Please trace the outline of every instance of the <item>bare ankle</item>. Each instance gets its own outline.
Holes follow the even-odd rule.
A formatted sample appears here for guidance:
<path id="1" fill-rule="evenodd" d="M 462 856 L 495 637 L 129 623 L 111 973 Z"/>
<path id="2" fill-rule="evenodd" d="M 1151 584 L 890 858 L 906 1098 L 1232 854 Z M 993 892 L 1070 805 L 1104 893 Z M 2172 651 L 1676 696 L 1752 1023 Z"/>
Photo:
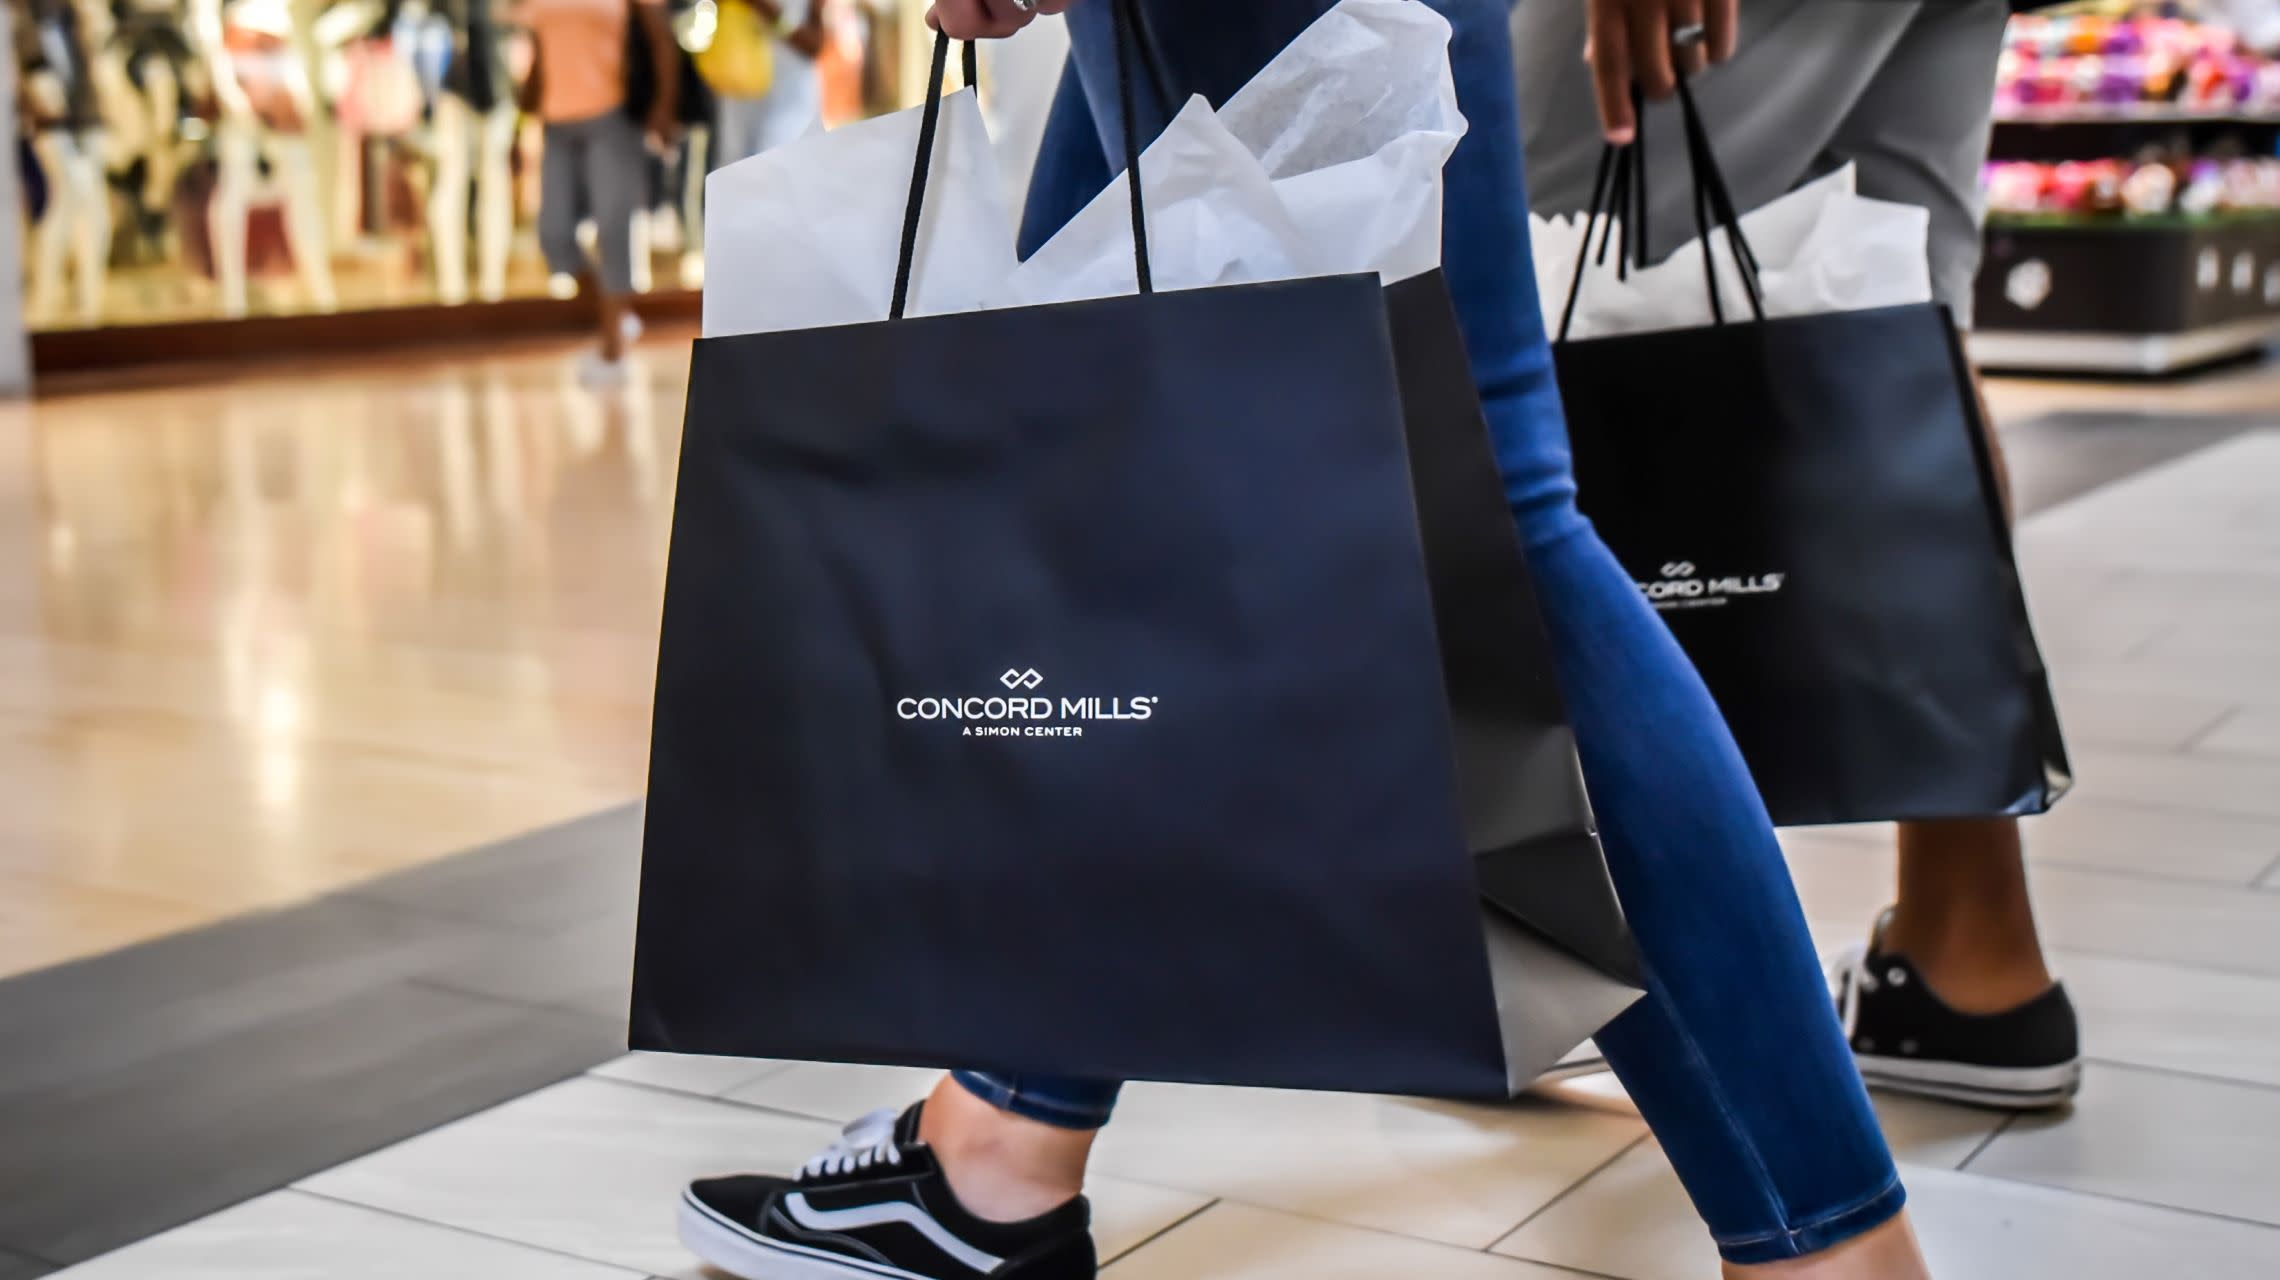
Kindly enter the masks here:
<path id="1" fill-rule="evenodd" d="M 1896 909 L 1881 939 L 1882 950 L 1906 957 L 1935 994 L 1950 1007 L 1964 1013 L 1991 1014 L 2018 1008 L 2048 991 L 2054 982 L 2036 937 L 2030 932 L 2023 937 L 1992 922 L 1963 919 L 1931 920 L 1928 913 L 1912 913 L 1904 909 Z"/>
<path id="2" fill-rule="evenodd" d="M 1899 898 L 1881 940 L 1884 949 L 1907 957 L 1934 991 L 1950 1006 L 1968 1013 L 1993 1013 L 2015 1008 L 2048 990 L 2052 983 L 2038 935 L 2016 823 L 2005 819 L 1904 823 L 1899 830 Z"/>
<path id="3" fill-rule="evenodd" d="M 1096 1133 L 1058 1128 L 1006 1112 L 976 1097 L 946 1076 L 929 1098 L 920 1118 L 920 1138 L 933 1150 L 954 1193 L 967 1211 L 988 1221 L 1019 1222 L 1048 1213 L 1082 1194 L 1086 1162 Z"/>
<path id="4" fill-rule="evenodd" d="M 1744 1266 L 1726 1262 L 1721 1271 L 1726 1280 L 1929 1280 L 1930 1272 L 1905 1213 L 1859 1236 L 1820 1253 L 1768 1264 Z"/>

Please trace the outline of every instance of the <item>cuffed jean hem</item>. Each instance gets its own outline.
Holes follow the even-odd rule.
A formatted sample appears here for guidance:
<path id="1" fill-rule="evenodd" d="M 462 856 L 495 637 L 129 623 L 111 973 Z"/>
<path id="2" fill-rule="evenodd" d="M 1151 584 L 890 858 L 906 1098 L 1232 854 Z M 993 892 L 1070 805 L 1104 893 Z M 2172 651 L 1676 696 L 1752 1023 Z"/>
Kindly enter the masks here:
<path id="1" fill-rule="evenodd" d="M 969 1093 L 1003 1111 L 1055 1127 L 1077 1131 L 1097 1130 L 1105 1126 L 1111 1117 L 1117 1092 L 1115 1085 L 1096 1086 L 1103 1098 L 1097 1103 L 1050 1095 L 1043 1091 L 1026 1088 L 1022 1077 L 967 1071 L 954 1071 L 951 1078 Z"/>
<path id="2" fill-rule="evenodd" d="M 1878 1192 L 1853 1206 L 1826 1215 L 1816 1221 L 1774 1233 L 1735 1239 L 1718 1239 L 1717 1246 L 1722 1259 L 1735 1265 L 1762 1265 L 1821 1253 L 1864 1234 L 1897 1216 L 1906 1204 L 1906 1190 L 1896 1176 Z"/>

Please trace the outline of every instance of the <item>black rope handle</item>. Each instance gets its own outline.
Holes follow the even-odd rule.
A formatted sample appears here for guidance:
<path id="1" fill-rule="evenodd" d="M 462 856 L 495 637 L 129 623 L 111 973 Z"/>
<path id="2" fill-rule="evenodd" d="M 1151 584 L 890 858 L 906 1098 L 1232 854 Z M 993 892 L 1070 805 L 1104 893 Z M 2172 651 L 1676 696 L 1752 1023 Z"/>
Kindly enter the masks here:
<path id="1" fill-rule="evenodd" d="M 902 230 L 889 319 L 905 319 L 928 178 L 938 137 L 950 39 L 938 29 L 935 39 L 927 94 Z M 1140 38 L 1131 0 L 1111 0 L 1116 23 L 1116 66 L 1123 140 L 1130 195 L 1136 277 L 1140 293 L 1154 293 L 1141 182 L 1130 51 Z M 978 87 L 978 60 L 974 41 L 963 42 L 962 69 L 966 85 Z M 1150 57 L 1147 68 L 1161 88 L 1162 73 Z"/>
<path id="2" fill-rule="evenodd" d="M 1643 270 L 1648 264 L 1645 128 L 1643 94 L 1633 86 L 1634 118 L 1640 122 L 1633 143 L 1604 147 L 1575 268 L 1555 341 L 1568 342 L 1587 268 L 1604 264 L 1610 242 L 1619 230 L 1624 251 L 1617 263 L 1618 278 L 1626 278 L 1632 264 Z M 1765 319 L 1759 263 L 1740 227 L 1740 216 L 1685 77 L 1677 84 L 1683 134 L 1693 185 L 1692 204 L 1714 324 L 1727 323 L 1712 247 L 1712 230 L 1725 231 L 1753 317 L 1761 322 Z M 1595 234 L 1600 238 L 1595 252 L 1591 243 Z"/>

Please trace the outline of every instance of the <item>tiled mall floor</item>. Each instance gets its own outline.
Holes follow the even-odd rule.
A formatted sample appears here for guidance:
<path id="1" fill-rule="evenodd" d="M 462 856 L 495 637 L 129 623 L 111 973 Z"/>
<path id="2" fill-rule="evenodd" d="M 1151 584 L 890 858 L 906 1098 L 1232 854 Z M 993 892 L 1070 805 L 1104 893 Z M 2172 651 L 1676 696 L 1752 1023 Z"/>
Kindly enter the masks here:
<path id="1" fill-rule="evenodd" d="M 1948 1279 L 2268 1280 L 2280 1271 L 2280 777 L 2280 433 L 2249 432 L 2033 517 L 2020 538 L 2042 637 L 2055 662 L 2082 786 L 2030 832 L 2041 911 L 2083 1015 L 2094 1067 L 2071 1112 L 2019 1122 L 1947 1105 L 1883 1100 L 1938 1275 Z M 1616 1110 L 1533 1102 L 1492 1109 L 1378 1098 L 1139 1086 L 1102 1145 L 1094 1194 L 1114 1280 L 1226 1278 L 1525 1280 L 1584 1274 L 1628 1280 L 1710 1280 L 1718 1268 L 1661 1155 L 1638 1121 Z M 74 1280 L 264 1280 L 271 1277 L 699 1277 L 672 1237 L 673 1194 L 688 1176 L 745 1167 L 786 1170 L 832 1136 L 834 1124 L 912 1096 L 924 1072 L 632 1056 L 66 1272 Z M 1883 832 L 1819 832 L 1790 842 L 1809 913 L 1828 944 L 1849 940 L 1886 896 L 1891 863 Z"/>

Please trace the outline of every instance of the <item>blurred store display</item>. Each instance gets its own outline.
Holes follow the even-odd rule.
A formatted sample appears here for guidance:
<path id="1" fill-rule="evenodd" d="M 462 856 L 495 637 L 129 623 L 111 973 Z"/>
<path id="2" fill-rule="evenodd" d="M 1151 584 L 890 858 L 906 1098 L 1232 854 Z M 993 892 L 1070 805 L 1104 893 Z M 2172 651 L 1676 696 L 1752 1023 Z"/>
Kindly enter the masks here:
<path id="1" fill-rule="evenodd" d="M 1990 366 L 2152 374 L 2170 372 L 2257 351 L 2280 334 L 2280 56 L 2280 4 L 2270 0 L 2091 0 L 2013 17 L 2000 64 L 1990 156 L 1985 175 L 1989 245 L 1978 288 L 1974 354 Z"/>
<path id="2" fill-rule="evenodd" d="M 546 299 L 550 283 L 534 239 L 539 129 L 516 105 L 534 53 L 510 0 L 10 0 L 19 70 L 28 327 L 37 332 Z M 906 0 L 821 0 L 824 38 L 815 67 L 831 124 L 898 107 Z M 700 121 L 651 165 L 652 208 L 636 234 L 650 287 L 669 292 L 701 281 L 701 196 L 710 127 Z M 669 0 L 685 44 L 714 28 L 718 8 L 746 0 Z"/>

